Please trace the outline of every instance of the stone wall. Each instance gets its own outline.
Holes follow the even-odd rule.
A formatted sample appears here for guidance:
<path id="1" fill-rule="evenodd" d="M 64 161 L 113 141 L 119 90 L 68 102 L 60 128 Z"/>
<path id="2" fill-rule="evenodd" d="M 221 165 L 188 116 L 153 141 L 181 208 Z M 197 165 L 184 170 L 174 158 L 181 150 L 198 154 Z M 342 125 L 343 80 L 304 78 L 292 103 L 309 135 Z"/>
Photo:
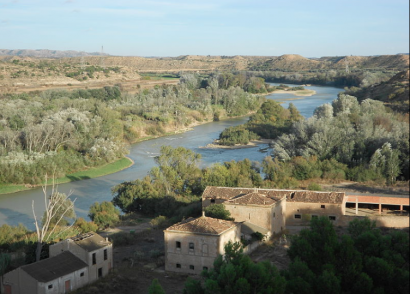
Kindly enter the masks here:
<path id="1" fill-rule="evenodd" d="M 224 246 L 228 241 L 236 242 L 240 241 L 240 224 L 219 235 L 203 234 L 197 234 L 186 232 L 180 232 L 164 231 L 165 251 L 165 270 L 176 272 L 196 274 L 200 274 L 204 268 L 212 269 L 215 258 L 220 254 L 224 254 Z"/>
<path id="2" fill-rule="evenodd" d="M 343 216 L 343 204 L 315 203 L 311 203 L 293 202 L 287 201 L 286 206 L 286 226 L 296 226 L 300 225 L 304 226 L 308 225 L 311 219 L 316 216 L 318 217 L 322 216 L 331 217 L 335 225 L 340 225 L 344 221 L 340 218 Z"/>

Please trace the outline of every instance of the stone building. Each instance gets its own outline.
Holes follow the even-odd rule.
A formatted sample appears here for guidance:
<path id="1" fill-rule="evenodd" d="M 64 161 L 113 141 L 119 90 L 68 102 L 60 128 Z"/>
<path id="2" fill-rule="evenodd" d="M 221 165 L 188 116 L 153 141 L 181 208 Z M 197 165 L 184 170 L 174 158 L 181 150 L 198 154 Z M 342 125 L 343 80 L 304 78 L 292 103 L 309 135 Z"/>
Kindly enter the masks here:
<path id="1" fill-rule="evenodd" d="M 344 192 L 326 192 L 304 191 L 291 191 L 286 198 L 286 226 L 290 226 L 309 225 L 309 221 L 313 218 L 321 216 L 327 217 L 336 225 L 341 223 L 345 214 L 346 200 Z"/>
<path id="2" fill-rule="evenodd" d="M 71 238 L 66 239 L 50 246 L 49 252 L 51 257 L 55 256 L 65 251 L 69 251 L 87 264 L 89 271 L 89 281 L 90 283 L 108 274 L 109 270 L 112 268 L 113 260 L 113 252 L 112 243 L 94 232 L 90 232 Z"/>
<path id="3" fill-rule="evenodd" d="M 197 218 L 189 218 L 164 230 L 165 252 L 165 269 L 169 271 L 198 274 L 202 272 L 202 270 L 212 268 L 216 256 L 224 254 L 224 245 L 230 241 L 235 242 L 240 241 L 241 231 L 241 223 L 237 222 L 222 220 L 204 216 Z"/>
<path id="4" fill-rule="evenodd" d="M 49 251 L 49 258 L 30 264 L 20 267 L 4 275 L 1 283 L 2 293 L 11 294 L 54 294 L 67 293 L 71 291 L 84 286 L 107 274 L 111 268 L 113 261 L 113 256 L 112 243 L 95 233 L 91 232 L 64 240 L 50 246 Z"/>
<path id="5" fill-rule="evenodd" d="M 52 294 L 67 293 L 88 284 L 88 265 L 83 261 L 70 252 L 67 251 L 60 254 L 38 262 L 22 266 L 4 275 L 2 283 L 2 293 L 9 294 Z"/>
<path id="6" fill-rule="evenodd" d="M 208 205 L 223 203 L 225 207 L 231 214 L 235 221 L 245 221 L 253 224 L 268 230 L 269 234 L 280 233 L 285 227 L 286 197 L 291 194 L 291 191 L 285 190 L 262 189 L 248 188 L 238 188 L 220 187 L 208 186 L 205 190 L 202 196 L 202 206 L 204 210 Z"/>

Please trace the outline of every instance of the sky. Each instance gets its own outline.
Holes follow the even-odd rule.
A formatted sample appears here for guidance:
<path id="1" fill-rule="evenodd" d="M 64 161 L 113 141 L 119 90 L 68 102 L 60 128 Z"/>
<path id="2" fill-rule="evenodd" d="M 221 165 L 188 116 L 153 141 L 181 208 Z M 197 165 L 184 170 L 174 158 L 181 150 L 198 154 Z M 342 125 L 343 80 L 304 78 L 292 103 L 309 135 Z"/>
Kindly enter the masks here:
<path id="1" fill-rule="evenodd" d="M 409 53 L 409 0 L 233 0 L 66 0 L 0 0 L 0 49 L 35 49 L 72 50 L 90 52 L 103 52 L 111 55 L 130 56 L 227 55 L 225 56 L 246 55 L 279 56 L 285 54 L 297 54 L 308 57 L 359 55 L 363 56 L 405 53 Z"/>

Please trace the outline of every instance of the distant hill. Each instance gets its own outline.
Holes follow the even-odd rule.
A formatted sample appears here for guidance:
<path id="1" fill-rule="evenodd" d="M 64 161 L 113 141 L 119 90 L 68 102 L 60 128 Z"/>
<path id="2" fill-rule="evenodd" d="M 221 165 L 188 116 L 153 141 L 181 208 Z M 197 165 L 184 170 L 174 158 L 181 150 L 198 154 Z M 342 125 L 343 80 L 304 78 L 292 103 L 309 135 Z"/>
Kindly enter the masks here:
<path id="1" fill-rule="evenodd" d="M 96 52 L 89 53 L 82 51 L 67 50 L 63 51 L 58 50 L 40 49 L 30 50 L 32 49 L 16 49 L 12 50 L 6 49 L 0 49 L 0 56 L 14 56 L 27 57 L 50 58 L 57 58 L 70 57 L 93 56 L 108 56 L 109 54 L 102 53 Z"/>
<path id="2" fill-rule="evenodd" d="M 346 91 L 350 94 L 356 96 L 359 100 L 363 100 L 368 98 L 381 101 L 385 103 L 385 105 L 391 108 L 396 111 L 399 111 L 403 113 L 409 113 L 409 70 L 400 72 L 394 76 L 389 80 L 381 83 L 362 88 L 358 91 L 354 92 Z"/>

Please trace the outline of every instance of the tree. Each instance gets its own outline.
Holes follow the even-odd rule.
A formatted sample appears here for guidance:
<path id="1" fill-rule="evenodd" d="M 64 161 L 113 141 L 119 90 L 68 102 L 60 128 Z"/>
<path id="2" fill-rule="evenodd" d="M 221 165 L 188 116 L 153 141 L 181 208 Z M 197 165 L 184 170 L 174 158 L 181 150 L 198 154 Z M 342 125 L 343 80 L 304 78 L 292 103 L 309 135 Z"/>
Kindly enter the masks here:
<path id="1" fill-rule="evenodd" d="M 108 227 L 112 225 L 119 220 L 119 216 L 120 212 L 113 204 L 112 202 L 105 201 L 101 203 L 97 202 L 95 202 L 90 208 L 89 213 L 88 215 L 92 221 L 100 227 Z"/>
<path id="2" fill-rule="evenodd" d="M 274 265 L 267 261 L 257 263 L 253 263 L 249 256 L 244 255 L 240 243 L 236 243 L 228 242 L 225 246 L 225 255 L 217 257 L 214 263 L 214 268 L 203 272 L 205 280 L 203 287 L 200 282 L 192 279 L 188 280 L 185 285 L 184 293 L 189 294 L 194 293 L 235 294 L 239 293 L 243 294 L 260 293 L 269 294 L 284 293 L 286 282 Z"/>
<path id="3" fill-rule="evenodd" d="M 151 169 L 151 175 L 156 179 L 163 181 L 164 184 L 168 193 L 172 193 L 181 194 L 188 193 L 198 188 L 196 184 L 200 176 L 200 170 L 198 166 L 201 156 L 201 155 L 183 147 L 174 148 L 170 146 L 161 146 L 160 155 L 154 159 L 158 166 L 159 167 Z"/>
<path id="4" fill-rule="evenodd" d="M 153 280 L 148 290 L 149 290 L 148 294 L 165 294 L 165 292 L 159 282 L 158 279 L 153 279 Z"/>
<path id="5" fill-rule="evenodd" d="M 205 212 L 206 216 L 219 219 L 228 220 L 233 220 L 235 219 L 231 218 L 231 215 L 229 211 L 224 208 L 226 207 L 222 204 L 214 204 L 205 208 Z"/>
<path id="6" fill-rule="evenodd" d="M 56 228 L 62 224 L 67 225 L 64 218 L 67 216 L 74 216 L 74 204 L 76 200 L 72 201 L 69 197 L 71 193 L 67 196 L 66 194 L 58 192 L 55 185 L 54 178 L 53 176 L 52 183 L 52 187 L 51 192 L 49 197 L 47 197 L 47 189 L 46 184 L 43 187 L 43 191 L 45 204 L 45 212 L 41 224 L 38 221 L 34 209 L 34 199 L 32 202 L 32 209 L 35 222 L 34 223 L 36 228 L 37 238 L 36 257 L 36 261 L 39 261 L 43 244 L 43 242 L 47 242 L 51 240 L 51 238 L 55 238 L 62 233 L 72 226 L 72 224 L 61 231 L 56 236 L 52 235 L 56 232 Z M 46 174 L 45 179 L 45 184 L 47 182 L 48 178 Z"/>

